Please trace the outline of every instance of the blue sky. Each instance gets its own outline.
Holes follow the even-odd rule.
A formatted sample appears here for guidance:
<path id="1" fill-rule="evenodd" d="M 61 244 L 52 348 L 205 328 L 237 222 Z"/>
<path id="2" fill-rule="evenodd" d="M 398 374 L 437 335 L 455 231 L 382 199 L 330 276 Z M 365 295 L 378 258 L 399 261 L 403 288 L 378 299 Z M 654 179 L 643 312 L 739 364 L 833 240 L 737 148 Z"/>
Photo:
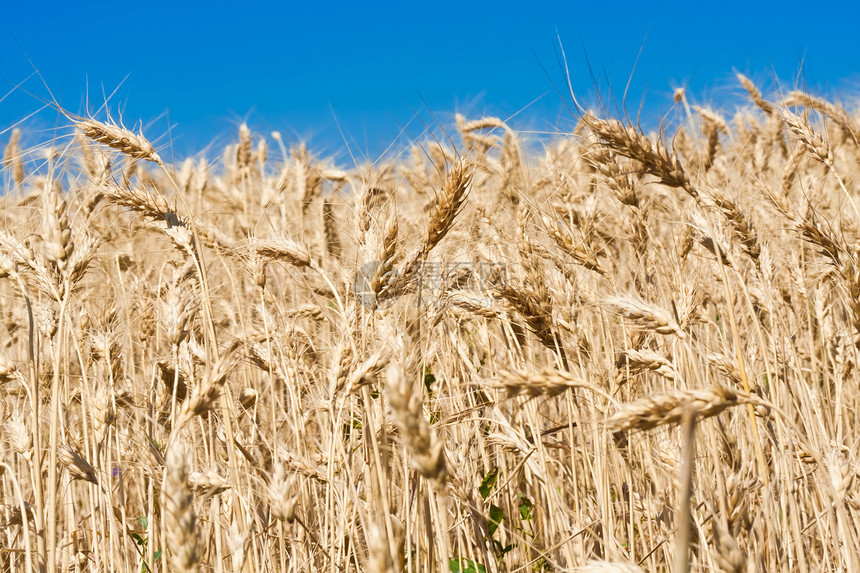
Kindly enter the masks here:
<path id="1" fill-rule="evenodd" d="M 808 3 L 726 2 L 714 5 L 671 1 L 612 2 L 543 0 L 480 2 L 245 2 L 148 2 L 4 2 L 0 17 L 0 145 L 8 138 L 7 127 L 40 108 L 48 92 L 38 77 L 31 77 L 34 65 L 63 107 L 78 113 L 97 110 L 112 92 L 109 108 L 128 125 L 142 119 L 147 136 L 181 156 L 214 144 L 213 155 L 244 120 L 258 133 L 280 130 L 288 142 L 308 141 L 315 152 L 347 161 L 347 142 L 355 155 L 379 155 L 392 141 L 401 150 L 413 138 L 423 139 L 421 122 L 450 124 L 456 111 L 472 117 L 486 113 L 508 117 L 516 127 L 538 133 L 569 129 L 572 121 L 556 90 L 566 81 L 558 60 L 558 33 L 568 57 L 576 97 L 593 102 L 598 88 L 606 100 L 610 87 L 619 99 L 633 71 L 626 107 L 634 114 L 641 106 L 646 123 L 668 109 L 673 88 L 686 85 L 693 100 L 716 103 L 731 112 L 741 95 L 733 71 L 747 73 L 769 92 L 777 77 L 790 88 L 803 67 L 802 82 L 815 92 L 854 97 L 860 76 L 860 51 L 855 44 L 860 8 L 850 2 Z M 51 136 L 57 113 L 43 112 L 25 123 L 31 143 Z"/>

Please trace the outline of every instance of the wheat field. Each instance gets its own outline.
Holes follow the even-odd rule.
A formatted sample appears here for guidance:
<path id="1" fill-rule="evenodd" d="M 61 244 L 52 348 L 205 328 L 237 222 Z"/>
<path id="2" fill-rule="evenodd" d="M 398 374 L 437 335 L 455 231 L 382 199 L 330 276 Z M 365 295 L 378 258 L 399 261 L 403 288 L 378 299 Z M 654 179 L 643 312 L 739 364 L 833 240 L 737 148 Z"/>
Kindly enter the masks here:
<path id="1" fill-rule="evenodd" d="M 576 128 L 537 148 L 499 118 L 457 118 L 449 139 L 421 141 L 394 159 L 347 167 L 318 158 L 302 144 L 288 149 L 281 136 L 242 128 L 223 152 L 168 165 L 145 134 L 113 121 L 71 116 L 58 137 L 25 147 L 19 130 L 7 134 L 3 159 L 0 266 L 0 570 L 179 572 L 328 571 L 421 572 L 608 571 L 860 571 L 860 499 L 856 485 L 860 396 L 860 212 L 860 119 L 835 102 L 799 91 L 763 95 L 747 77 L 738 76 L 746 93 L 732 118 L 675 96 L 685 120 L 670 133 L 646 134 L 631 121 L 578 108 Z"/>

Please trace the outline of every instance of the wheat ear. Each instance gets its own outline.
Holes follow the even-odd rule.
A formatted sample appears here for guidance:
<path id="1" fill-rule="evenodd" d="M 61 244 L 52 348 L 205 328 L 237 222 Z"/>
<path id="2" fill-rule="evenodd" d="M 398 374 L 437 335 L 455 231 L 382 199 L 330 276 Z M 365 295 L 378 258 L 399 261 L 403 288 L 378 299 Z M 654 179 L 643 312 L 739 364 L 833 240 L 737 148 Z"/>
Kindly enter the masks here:
<path id="1" fill-rule="evenodd" d="M 84 119 L 76 122 L 76 127 L 82 131 L 86 136 L 93 140 L 118 150 L 135 159 L 143 159 L 161 165 L 162 161 L 151 144 L 141 133 L 137 134 L 123 127 L 108 123 L 101 122 L 94 119 Z"/>

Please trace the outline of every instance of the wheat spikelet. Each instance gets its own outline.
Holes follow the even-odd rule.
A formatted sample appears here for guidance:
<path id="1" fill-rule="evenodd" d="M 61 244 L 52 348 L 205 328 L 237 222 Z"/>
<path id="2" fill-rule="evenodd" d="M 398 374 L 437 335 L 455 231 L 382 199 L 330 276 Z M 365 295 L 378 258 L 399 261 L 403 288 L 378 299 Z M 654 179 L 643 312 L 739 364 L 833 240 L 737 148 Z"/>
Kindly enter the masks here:
<path id="1" fill-rule="evenodd" d="M 57 266 L 61 273 L 67 268 L 69 259 L 73 256 L 75 247 L 72 237 L 72 232 L 67 213 L 67 203 L 61 195 L 61 189 L 56 185 L 52 185 L 50 190 L 46 190 L 44 201 L 45 205 L 44 225 L 46 229 L 47 241 L 47 259 Z"/>
<path id="2" fill-rule="evenodd" d="M 455 119 L 459 131 L 464 132 L 469 132 L 487 129 L 500 129 L 509 130 L 509 127 L 499 117 L 484 117 L 476 120 L 466 121 L 464 116 L 459 113 L 455 115 Z"/>
<path id="3" fill-rule="evenodd" d="M 805 92 L 799 91 L 792 91 L 783 99 L 782 104 L 786 107 L 798 107 L 803 106 L 817 111 L 829 118 L 837 125 L 856 143 L 860 142 L 858 135 L 860 132 L 848 113 L 843 107 L 837 104 L 829 102 L 824 99 L 815 97 Z"/>
<path id="4" fill-rule="evenodd" d="M 264 169 L 268 156 L 268 146 L 265 138 L 261 137 L 258 141 L 258 143 L 254 159 L 258 162 L 261 169 Z"/>
<path id="5" fill-rule="evenodd" d="M 681 188 L 694 198 L 698 197 L 699 193 L 692 183 L 676 154 L 668 150 L 662 142 L 653 143 L 640 131 L 632 126 L 626 127 L 616 119 L 601 119 L 587 113 L 583 119 L 599 140 L 614 151 L 621 155 L 640 162 L 646 172 L 658 178 L 660 182 L 670 187 Z"/>
<path id="6" fill-rule="evenodd" d="M 444 189 L 436 197 L 430 208 L 430 215 L 428 220 L 425 238 L 421 246 L 408 256 L 397 272 L 397 280 L 391 286 L 390 293 L 395 293 L 414 280 L 431 250 L 442 240 L 451 228 L 466 198 L 473 176 L 471 166 L 464 160 L 460 159 L 451 165 L 446 177 Z"/>
<path id="7" fill-rule="evenodd" d="M 217 473 L 214 469 L 211 468 L 204 472 L 195 471 L 188 474 L 188 484 L 192 491 L 195 495 L 204 499 L 222 493 L 230 488 L 230 482 L 226 479 Z"/>
<path id="8" fill-rule="evenodd" d="M 386 392 L 401 438 L 410 454 L 415 468 L 425 477 L 440 486 L 444 484 L 447 478 L 446 462 L 442 442 L 432 436 L 430 428 L 424 416 L 420 396 L 413 391 L 399 366 L 393 363 L 386 368 Z"/>
<path id="9" fill-rule="evenodd" d="M 573 374 L 552 369 L 545 369 L 538 372 L 517 371 L 513 372 L 502 372 L 497 380 L 490 383 L 489 386 L 505 391 L 510 396 L 524 395 L 533 397 L 540 396 L 557 396 L 568 390 L 579 389 L 588 389 L 604 395 L 603 391 L 592 384 L 573 375 Z"/>
<path id="10" fill-rule="evenodd" d="M 4 152 L 3 159 L 3 166 L 12 169 L 12 180 L 19 186 L 23 184 L 25 174 L 24 171 L 21 147 L 20 146 L 21 130 L 17 128 L 13 130 Z"/>
<path id="11" fill-rule="evenodd" d="M 199 310 L 196 299 L 192 296 L 192 292 L 186 283 L 177 280 L 169 283 L 162 303 L 163 322 L 166 328 L 167 340 L 173 346 L 178 347 L 180 343 L 187 339 L 190 333 L 189 326 Z"/>
<path id="12" fill-rule="evenodd" d="M 373 220 L 372 215 L 375 208 L 378 207 L 389 194 L 387 191 L 373 184 L 365 178 L 363 178 L 359 191 L 354 200 L 355 204 L 355 221 L 357 234 L 361 241 L 365 241 L 364 237 L 370 229 Z"/>
<path id="13" fill-rule="evenodd" d="M 161 502 L 164 516 L 166 533 L 170 536 L 169 557 L 174 570 L 184 573 L 196 573 L 199 569 L 200 555 L 197 543 L 197 521 L 193 506 L 193 497 L 188 488 L 188 475 L 185 446 L 178 440 L 174 440 L 167 450 L 165 474 Z"/>
<path id="14" fill-rule="evenodd" d="M 599 172 L 603 174 L 610 189 L 619 202 L 627 206 L 637 208 L 639 207 L 639 198 L 636 192 L 634 177 L 630 172 L 622 168 L 615 153 L 605 148 L 596 148 L 588 154 L 589 161 Z"/>
<path id="15" fill-rule="evenodd" d="M 284 466 L 280 463 L 276 463 L 274 472 L 272 476 L 266 492 L 269 504 L 273 515 L 278 519 L 288 522 L 293 522 L 296 517 L 296 506 L 298 499 L 298 495 L 295 474 L 287 475 Z"/>
<path id="16" fill-rule="evenodd" d="M 832 149 L 828 142 L 805 121 L 789 110 L 785 109 L 780 112 L 780 116 L 789 130 L 808 152 L 828 167 L 833 167 L 834 157 Z"/>
<path id="17" fill-rule="evenodd" d="M 834 503 L 841 504 L 850 490 L 852 484 L 857 474 L 857 469 L 841 450 L 842 449 L 841 448 L 832 448 L 826 453 L 824 461 L 827 472 L 829 491 Z"/>
<path id="18" fill-rule="evenodd" d="M 117 205 L 124 206 L 157 220 L 162 220 L 171 225 L 177 225 L 181 224 L 178 216 L 161 195 L 152 193 L 146 188 L 122 187 L 112 184 L 103 188 L 103 194 L 106 200 Z"/>
<path id="19" fill-rule="evenodd" d="M 711 197 L 717 207 L 731 226 L 732 230 L 732 236 L 739 242 L 742 249 L 753 261 L 757 266 L 759 263 L 759 257 L 761 253 L 761 249 L 757 237 L 756 231 L 748 217 L 740 208 L 736 203 L 726 196 L 720 191 L 714 190 Z"/>
<path id="20" fill-rule="evenodd" d="M 723 117 L 712 109 L 698 106 L 694 106 L 694 110 L 702 117 L 705 122 L 713 125 L 717 132 L 728 135 L 731 133 L 728 125 Z"/>
<path id="21" fill-rule="evenodd" d="M 126 128 L 92 119 L 83 119 L 75 123 L 76 127 L 85 135 L 93 140 L 118 150 L 135 159 L 142 159 L 159 164 L 163 163 L 151 143 L 141 134 L 135 134 Z"/>
<path id="22" fill-rule="evenodd" d="M 247 124 L 242 123 L 239 128 L 239 143 L 236 149 L 236 161 L 237 167 L 240 172 L 245 172 L 251 167 L 252 159 L 252 141 L 250 129 L 248 128 Z"/>
<path id="23" fill-rule="evenodd" d="M 472 178 L 471 168 L 466 162 L 461 160 L 453 164 L 448 173 L 444 189 L 438 194 L 432 207 L 427 227 L 427 234 L 423 249 L 425 253 L 433 249 L 449 231 L 466 197 Z"/>
<path id="24" fill-rule="evenodd" d="M 92 399 L 93 415 L 93 426 L 95 433 L 96 442 L 103 445 L 108 428 L 112 425 L 116 418 L 116 411 L 114 407 L 114 399 L 109 389 L 106 385 L 102 385 L 96 391 Z"/>
<path id="25" fill-rule="evenodd" d="M 548 216 L 544 216 L 542 219 L 550 235 L 559 247 L 569 255 L 573 259 L 575 263 L 589 270 L 596 272 L 606 277 L 607 273 L 593 253 L 579 245 L 576 245 L 570 235 L 564 231 L 556 220 Z"/>
<path id="26" fill-rule="evenodd" d="M 337 228 L 337 220 L 334 213 L 332 202 L 327 198 L 323 203 L 323 222 L 326 250 L 329 255 L 335 259 L 339 259 L 342 254 L 342 246 Z"/>
<path id="27" fill-rule="evenodd" d="M 398 222 L 396 216 L 391 216 L 385 224 L 381 238 L 378 245 L 371 276 L 369 278 L 369 282 L 372 290 L 375 295 L 382 294 L 385 289 L 391 284 L 393 277 L 395 258 L 397 248 Z"/>
<path id="28" fill-rule="evenodd" d="M 248 248 L 259 256 L 272 260 L 284 261 L 294 266 L 301 267 L 311 266 L 312 261 L 310 255 L 306 250 L 297 243 L 285 237 L 276 237 L 267 239 L 251 238 L 247 240 Z"/>
<path id="29" fill-rule="evenodd" d="M 259 392 L 253 388 L 247 387 L 243 388 L 239 395 L 238 400 L 240 405 L 247 410 L 252 410 L 256 404 L 259 398 Z"/>
<path id="30" fill-rule="evenodd" d="M 344 391 L 351 393 L 355 392 L 362 387 L 374 382 L 377 376 L 386 365 L 389 352 L 383 349 L 372 354 L 360 364 L 356 364 L 348 353 L 343 358 L 347 359 L 341 366 L 338 372 L 338 376 L 334 392 L 337 393 Z"/>
<path id="31" fill-rule="evenodd" d="M 708 353 L 706 356 L 707 361 L 734 384 L 740 386 L 742 383 L 740 374 L 733 360 L 723 354 L 714 352 L 716 353 Z"/>
<path id="32" fill-rule="evenodd" d="M 220 396 L 228 375 L 235 366 L 236 358 L 233 353 L 239 347 L 239 342 L 234 342 L 232 346 L 225 350 L 208 375 L 200 384 L 193 389 L 187 401 L 183 402 L 182 410 L 179 417 L 178 427 L 182 427 L 195 416 L 202 416 L 209 411 Z"/>
<path id="33" fill-rule="evenodd" d="M 511 285 L 503 285 L 495 288 L 495 292 L 506 300 L 508 304 L 522 316 L 528 327 L 543 345 L 554 352 L 557 348 L 557 342 L 552 320 L 552 310 L 546 297 L 541 297 L 525 288 L 517 288 Z"/>
<path id="34" fill-rule="evenodd" d="M 11 445 L 14 451 L 28 460 L 32 457 L 33 437 L 26 425 L 23 412 L 20 410 L 15 410 L 6 422 L 5 427 Z"/>
<path id="35" fill-rule="evenodd" d="M 800 231 L 804 239 L 821 249 L 820 253 L 828 258 L 836 268 L 842 268 L 843 262 L 843 258 L 847 257 L 850 249 L 842 237 L 838 236 L 829 225 L 822 224 L 816 215 L 814 210 L 810 209 L 807 213 L 805 217 L 796 222 L 797 229 Z"/>
<path id="36" fill-rule="evenodd" d="M 617 382 L 619 385 L 625 381 L 628 373 L 634 375 L 642 372 L 651 371 L 669 379 L 675 379 L 678 375 L 676 370 L 671 362 L 661 355 L 651 350 L 644 349 L 638 350 L 630 348 L 621 353 L 616 361 L 616 368 L 619 370 Z"/>
<path id="37" fill-rule="evenodd" d="M 331 462 L 322 456 L 317 457 L 313 462 L 309 460 L 288 451 L 281 450 L 278 454 L 279 459 L 289 470 L 297 473 L 323 484 L 328 482 L 325 473 L 325 467 Z"/>
<path id="38" fill-rule="evenodd" d="M 777 115 L 777 110 L 775 106 L 769 102 L 763 99 L 762 94 L 751 80 L 743 74 L 737 74 L 737 78 L 755 104 L 768 115 L 771 116 Z"/>
<path id="39" fill-rule="evenodd" d="M 746 569 L 747 562 L 746 557 L 735 539 L 724 525 L 723 526 L 720 519 L 715 520 L 716 525 L 714 530 L 717 548 L 717 552 L 715 560 L 722 571 L 726 573 L 743 573 Z"/>
<path id="40" fill-rule="evenodd" d="M 703 131 L 707 140 L 707 147 L 703 163 L 706 171 L 712 167 L 719 151 L 720 145 L 719 133 L 729 134 L 730 132 L 724 119 L 713 111 L 706 108 L 695 106 L 694 108 L 699 115 L 703 118 Z"/>
<path id="41" fill-rule="evenodd" d="M 390 545 L 385 528 L 379 525 L 375 520 L 371 520 L 366 536 L 368 548 L 368 560 L 366 566 L 368 571 L 372 571 L 382 573 L 395 573 L 396 571 L 392 557 Z"/>
<path id="42" fill-rule="evenodd" d="M 630 297 L 611 297 L 603 299 L 602 304 L 608 311 L 623 317 L 637 325 L 664 335 L 674 334 L 682 339 L 686 337 L 686 333 L 681 328 L 667 313 L 658 307 Z"/>
<path id="43" fill-rule="evenodd" d="M 95 470 L 90 463 L 85 460 L 80 454 L 67 445 L 63 445 L 58 450 L 57 454 L 59 462 L 68 470 L 72 478 L 85 481 L 94 484 L 98 484 L 98 480 L 95 473 Z"/>
<path id="44" fill-rule="evenodd" d="M 498 308 L 493 304 L 494 300 L 489 298 L 489 294 L 479 298 L 460 292 L 452 292 L 446 299 L 447 303 L 457 308 L 485 318 L 492 319 L 501 317 L 504 313 L 504 309 Z"/>
<path id="45" fill-rule="evenodd" d="M 751 402 L 749 397 L 725 387 L 715 386 L 707 389 L 677 391 L 660 394 L 634 402 L 621 405 L 606 421 L 606 428 L 613 433 L 631 430 L 647 430 L 663 425 L 680 423 L 685 411 L 692 410 L 698 417 L 705 418 L 717 415 L 730 407 Z"/>

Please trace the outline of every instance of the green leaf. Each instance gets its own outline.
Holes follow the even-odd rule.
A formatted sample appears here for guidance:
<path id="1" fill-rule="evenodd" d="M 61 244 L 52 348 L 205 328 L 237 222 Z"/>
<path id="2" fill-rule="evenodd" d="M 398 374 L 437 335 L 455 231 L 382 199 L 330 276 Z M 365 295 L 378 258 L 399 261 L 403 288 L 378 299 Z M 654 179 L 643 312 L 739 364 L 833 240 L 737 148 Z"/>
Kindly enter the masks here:
<path id="1" fill-rule="evenodd" d="M 506 546 L 502 546 L 500 542 L 494 539 L 493 542 L 493 546 L 498 559 L 502 559 L 505 555 L 513 550 L 517 545 L 515 544 L 510 544 Z"/>
<path id="2" fill-rule="evenodd" d="M 428 394 L 432 397 L 432 386 L 436 381 L 435 376 L 432 371 L 428 366 L 424 365 L 424 384 L 427 390 Z"/>
<path id="3" fill-rule="evenodd" d="M 498 468 L 493 468 L 484 478 L 479 488 L 479 492 L 484 500 L 489 496 L 492 489 L 496 483 L 498 475 Z"/>
<path id="4" fill-rule="evenodd" d="M 140 573 L 144 573 L 150 571 L 151 571 L 150 565 L 146 563 L 141 556 L 141 562 Z M 153 563 L 154 564 L 158 561 L 162 554 L 162 550 L 154 551 L 153 558 L 154 558 Z"/>
<path id="5" fill-rule="evenodd" d="M 166 452 L 165 446 L 160 444 L 153 438 L 147 434 L 146 436 L 153 448 L 157 450 L 160 454 L 164 455 Z"/>
<path id="6" fill-rule="evenodd" d="M 486 567 L 479 563 L 474 562 L 473 560 L 462 558 L 453 558 L 449 560 L 449 571 L 452 573 L 487 573 Z"/>
<path id="7" fill-rule="evenodd" d="M 145 546 L 146 542 L 141 536 L 136 533 L 131 532 L 131 537 L 135 540 L 136 544 L 142 547 Z"/>
<path id="8" fill-rule="evenodd" d="M 362 425 L 361 416 L 355 413 L 350 420 L 344 422 L 342 426 L 343 438 L 344 442 L 349 441 L 350 437 L 354 435 L 360 439 L 362 434 Z"/>
<path id="9" fill-rule="evenodd" d="M 490 537 L 492 538 L 504 518 L 504 514 L 503 510 L 499 507 L 495 505 L 490 505 L 490 520 L 488 526 L 488 532 Z"/>
<path id="10" fill-rule="evenodd" d="M 520 500 L 519 509 L 520 515 L 520 519 L 524 521 L 531 521 L 534 517 L 534 508 L 531 500 L 521 493 L 519 494 Z"/>
<path id="11" fill-rule="evenodd" d="M 137 520 L 139 524 L 142 528 L 147 529 L 148 527 L 148 520 L 146 516 L 142 515 L 138 516 Z"/>

